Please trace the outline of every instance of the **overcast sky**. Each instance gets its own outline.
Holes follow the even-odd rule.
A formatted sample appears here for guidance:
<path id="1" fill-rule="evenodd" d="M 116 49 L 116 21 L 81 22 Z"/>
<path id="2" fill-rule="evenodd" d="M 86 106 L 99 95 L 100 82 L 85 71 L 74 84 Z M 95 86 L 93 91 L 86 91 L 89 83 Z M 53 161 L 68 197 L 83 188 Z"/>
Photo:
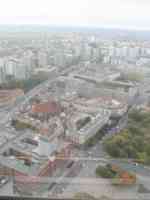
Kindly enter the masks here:
<path id="1" fill-rule="evenodd" d="M 150 29 L 150 0 L 0 0 L 0 24 L 37 24 L 64 25 L 81 26 L 112 27 L 130 28 L 143 29 Z"/>

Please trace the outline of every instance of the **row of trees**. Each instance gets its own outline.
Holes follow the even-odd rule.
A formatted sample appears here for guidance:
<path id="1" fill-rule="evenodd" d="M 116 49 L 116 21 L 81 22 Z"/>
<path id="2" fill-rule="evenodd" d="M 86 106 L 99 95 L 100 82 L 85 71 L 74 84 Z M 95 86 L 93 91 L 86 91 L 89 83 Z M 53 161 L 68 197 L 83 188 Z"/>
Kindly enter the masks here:
<path id="1" fill-rule="evenodd" d="M 87 140 L 86 141 L 84 145 L 86 146 L 84 147 L 91 147 L 95 145 L 98 141 L 100 141 L 105 134 L 106 133 L 102 130 L 99 130 L 95 135 Z"/>
<path id="2" fill-rule="evenodd" d="M 11 80 L 11 79 L 7 82 L 6 83 L 2 83 L 0 86 L 0 89 L 14 89 L 19 88 L 23 90 L 25 91 L 23 92 L 27 92 L 33 88 L 37 85 L 43 82 L 44 81 L 43 79 L 31 78 L 30 79 L 24 80 Z"/>

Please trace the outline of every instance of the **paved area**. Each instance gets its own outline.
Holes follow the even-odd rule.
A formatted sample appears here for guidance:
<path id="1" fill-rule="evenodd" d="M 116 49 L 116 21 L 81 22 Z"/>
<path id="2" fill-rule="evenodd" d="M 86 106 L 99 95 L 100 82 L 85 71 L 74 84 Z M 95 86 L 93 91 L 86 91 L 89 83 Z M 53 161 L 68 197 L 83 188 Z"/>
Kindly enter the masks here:
<path id="1" fill-rule="evenodd" d="M 8 183 L 2 186 L 0 186 L 0 195 L 3 196 L 7 196 L 5 195 L 12 196 L 14 194 L 13 191 L 13 183 L 14 182 L 10 181 Z"/>

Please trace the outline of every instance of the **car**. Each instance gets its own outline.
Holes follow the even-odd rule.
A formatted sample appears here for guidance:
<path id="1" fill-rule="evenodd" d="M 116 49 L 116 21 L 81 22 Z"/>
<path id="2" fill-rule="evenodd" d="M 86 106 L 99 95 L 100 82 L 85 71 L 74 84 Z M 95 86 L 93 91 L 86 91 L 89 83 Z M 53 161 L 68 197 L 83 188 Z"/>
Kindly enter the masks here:
<path id="1" fill-rule="evenodd" d="M 138 163 L 134 163 L 135 167 L 136 166 L 140 165 Z"/>
<path id="2" fill-rule="evenodd" d="M 6 128 L 10 128 L 10 124 L 8 122 L 6 125 Z"/>
<path id="3" fill-rule="evenodd" d="M 91 157 L 92 153 L 93 152 L 88 152 L 88 156 Z"/>
<path id="4" fill-rule="evenodd" d="M 0 187 L 1 187 L 7 183 L 9 182 L 9 178 L 5 176 L 1 176 L 0 179 Z"/>
<path id="5" fill-rule="evenodd" d="M 49 186 L 48 190 L 51 190 L 56 184 L 57 186 L 56 182 L 54 182 Z"/>
<path id="6" fill-rule="evenodd" d="M 71 168 L 73 166 L 74 162 L 73 160 L 72 162 L 70 162 L 67 166 L 67 168 Z"/>

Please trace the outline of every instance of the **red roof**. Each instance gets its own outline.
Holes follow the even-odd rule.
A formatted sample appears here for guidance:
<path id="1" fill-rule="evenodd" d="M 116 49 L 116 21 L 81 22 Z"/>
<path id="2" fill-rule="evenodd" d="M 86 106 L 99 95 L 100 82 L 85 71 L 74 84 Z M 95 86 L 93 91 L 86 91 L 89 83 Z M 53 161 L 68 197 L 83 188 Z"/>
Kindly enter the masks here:
<path id="1" fill-rule="evenodd" d="M 32 106 L 32 112 L 35 113 L 46 113 L 57 114 L 61 112 L 61 106 L 57 103 L 54 101 L 49 101 L 45 103 L 35 104 Z"/>

